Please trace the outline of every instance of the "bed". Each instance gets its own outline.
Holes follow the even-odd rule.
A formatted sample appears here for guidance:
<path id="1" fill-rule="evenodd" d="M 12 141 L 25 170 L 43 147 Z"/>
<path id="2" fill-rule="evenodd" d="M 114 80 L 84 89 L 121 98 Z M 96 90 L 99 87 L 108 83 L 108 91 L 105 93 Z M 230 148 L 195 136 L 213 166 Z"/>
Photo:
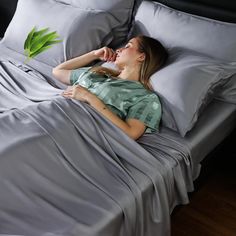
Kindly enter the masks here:
<path id="1" fill-rule="evenodd" d="M 171 235 L 170 216 L 175 206 L 189 203 L 188 192 L 194 191 L 193 181 L 199 176 L 202 160 L 236 128 L 236 45 L 233 40 L 236 35 L 235 3 L 229 1 L 224 9 L 220 10 L 221 3 L 209 4 L 206 13 L 202 4 L 179 1 L 111 1 L 98 1 L 48 0 L 19 0 L 16 12 L 0 44 L 0 211 L 0 235 L 49 236 L 163 236 Z M 52 77 L 51 71 L 53 67 L 62 61 L 103 45 L 110 45 L 115 48 L 121 45 L 129 38 L 140 33 L 159 38 L 171 53 L 168 65 L 152 77 L 152 84 L 163 105 L 163 116 L 159 132 L 144 135 L 137 142 L 132 140 L 95 110 L 85 103 L 63 98 L 60 94 L 66 88 Z M 26 64 L 22 43 L 27 33 L 36 23 L 40 27 L 48 26 L 58 31 L 64 43 L 60 44 L 39 55 Z M 186 9 L 191 9 L 190 13 L 185 13 Z M 194 16 L 200 11 L 202 16 Z M 204 18 L 208 16 L 217 20 Z"/>

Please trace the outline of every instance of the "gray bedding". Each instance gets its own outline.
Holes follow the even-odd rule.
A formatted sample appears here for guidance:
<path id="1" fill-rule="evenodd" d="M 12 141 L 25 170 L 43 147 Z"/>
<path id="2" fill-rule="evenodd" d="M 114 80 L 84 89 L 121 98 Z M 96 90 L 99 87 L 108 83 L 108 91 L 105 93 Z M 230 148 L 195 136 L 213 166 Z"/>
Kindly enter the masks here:
<path id="1" fill-rule="evenodd" d="M 33 60 L 31 65 L 35 70 L 20 63 L 20 55 L 3 48 L 0 58 L 0 235 L 49 236 L 158 236 L 170 236 L 170 213 L 176 205 L 188 203 L 187 191 L 193 190 L 190 151 L 183 145 L 170 138 L 157 134 L 153 148 L 148 142 L 147 135 L 140 139 L 138 143 L 126 136 L 123 132 L 85 103 L 60 97 L 61 90 L 50 85 L 54 81 L 50 77 L 50 68 Z"/>
<path id="2" fill-rule="evenodd" d="M 171 140 L 170 146 L 172 142 L 175 142 L 189 150 L 191 162 L 192 172 L 192 176 L 194 180 L 199 176 L 201 168 L 201 161 L 231 133 L 236 127 L 236 104 L 228 103 L 224 102 L 214 99 L 209 106 L 205 109 L 203 113 L 200 117 L 195 127 L 183 138 L 176 132 L 165 127 L 161 127 L 160 133 L 156 133 L 148 136 L 144 136 L 140 141 L 147 143 L 155 149 L 155 144 L 156 140 L 159 136 L 164 137 Z"/>

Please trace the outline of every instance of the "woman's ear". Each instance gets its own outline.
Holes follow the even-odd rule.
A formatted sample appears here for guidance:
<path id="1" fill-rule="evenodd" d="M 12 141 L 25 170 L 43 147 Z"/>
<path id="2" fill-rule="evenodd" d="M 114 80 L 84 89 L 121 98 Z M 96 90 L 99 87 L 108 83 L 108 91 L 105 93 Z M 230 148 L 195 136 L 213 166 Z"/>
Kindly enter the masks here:
<path id="1" fill-rule="evenodd" d="M 143 62 L 145 59 L 146 58 L 145 53 L 141 53 L 139 57 L 138 56 L 138 61 L 141 62 Z"/>

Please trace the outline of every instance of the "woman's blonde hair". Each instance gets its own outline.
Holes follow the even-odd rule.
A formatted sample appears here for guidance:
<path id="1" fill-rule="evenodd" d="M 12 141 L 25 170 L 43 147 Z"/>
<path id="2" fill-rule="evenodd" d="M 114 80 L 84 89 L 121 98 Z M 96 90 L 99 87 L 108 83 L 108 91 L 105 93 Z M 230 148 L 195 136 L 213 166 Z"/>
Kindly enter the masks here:
<path id="1" fill-rule="evenodd" d="M 101 66 L 95 66 L 90 69 L 90 70 L 95 73 L 101 75 L 103 75 L 115 77 L 119 76 L 120 72 L 121 71 L 110 69 L 112 68 L 109 68 Z"/>
<path id="2" fill-rule="evenodd" d="M 152 88 L 150 82 L 150 77 L 164 65 L 168 57 L 168 53 L 167 51 L 159 41 L 153 38 L 146 36 L 140 35 L 142 36 L 137 36 L 136 38 L 138 42 L 138 51 L 145 54 L 145 59 L 141 64 L 139 81 L 143 84 L 144 87 L 151 90 Z M 100 66 L 96 66 L 92 68 L 91 67 L 91 71 L 98 74 L 116 77 L 119 76 L 120 72 L 119 71 L 104 67 Z"/>
<path id="3" fill-rule="evenodd" d="M 139 81 L 143 84 L 145 88 L 152 89 L 150 82 L 150 77 L 163 66 L 166 62 L 168 57 L 168 53 L 167 51 L 161 43 L 157 40 L 153 38 L 146 36 L 137 36 L 136 38 L 138 41 L 138 51 L 145 54 L 145 60 L 142 62 L 140 72 L 140 76 Z"/>

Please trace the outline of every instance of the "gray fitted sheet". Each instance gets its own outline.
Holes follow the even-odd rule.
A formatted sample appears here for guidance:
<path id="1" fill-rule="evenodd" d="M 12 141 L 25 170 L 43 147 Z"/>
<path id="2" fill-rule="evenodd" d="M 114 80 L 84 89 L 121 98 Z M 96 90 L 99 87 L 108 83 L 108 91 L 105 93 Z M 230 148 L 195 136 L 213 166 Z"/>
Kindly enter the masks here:
<path id="1" fill-rule="evenodd" d="M 197 169 L 197 165 L 219 144 L 236 128 L 236 104 L 227 103 L 217 100 L 213 100 L 213 101 L 200 118 L 196 126 L 189 135 L 186 136 L 185 140 L 187 144 L 190 149 L 193 166 L 195 167 L 196 171 L 196 177 L 198 174 Z"/>

